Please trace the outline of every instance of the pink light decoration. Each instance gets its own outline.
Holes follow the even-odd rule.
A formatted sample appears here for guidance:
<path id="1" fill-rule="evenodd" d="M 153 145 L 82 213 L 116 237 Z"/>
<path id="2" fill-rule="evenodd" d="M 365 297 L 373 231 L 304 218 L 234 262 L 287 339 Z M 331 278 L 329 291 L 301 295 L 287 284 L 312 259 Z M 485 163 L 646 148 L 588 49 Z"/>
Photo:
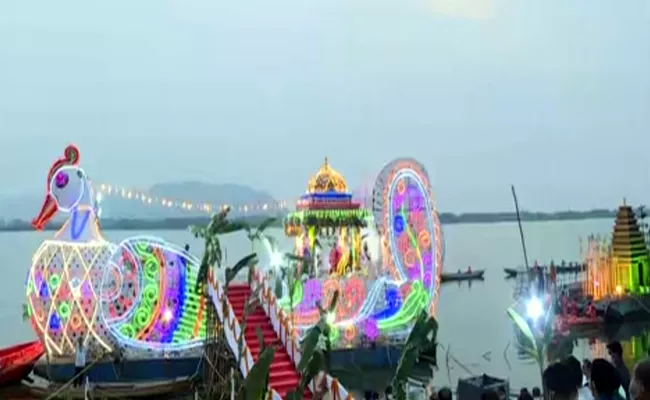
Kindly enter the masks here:
<path id="1" fill-rule="evenodd" d="M 304 291 L 304 298 L 303 302 L 299 305 L 298 310 L 302 312 L 313 310 L 316 306 L 317 302 L 321 302 L 323 295 L 323 285 L 321 280 L 317 279 L 311 279 L 305 282 Z"/>
<path id="2" fill-rule="evenodd" d="M 374 341 L 379 337 L 380 333 L 380 331 L 377 322 L 374 318 L 370 318 L 366 320 L 365 325 L 365 335 L 367 336 L 369 340 Z"/>
<path id="3" fill-rule="evenodd" d="M 427 270 L 424 274 L 423 283 L 426 288 L 430 288 L 433 281 L 433 276 L 431 270 Z"/>

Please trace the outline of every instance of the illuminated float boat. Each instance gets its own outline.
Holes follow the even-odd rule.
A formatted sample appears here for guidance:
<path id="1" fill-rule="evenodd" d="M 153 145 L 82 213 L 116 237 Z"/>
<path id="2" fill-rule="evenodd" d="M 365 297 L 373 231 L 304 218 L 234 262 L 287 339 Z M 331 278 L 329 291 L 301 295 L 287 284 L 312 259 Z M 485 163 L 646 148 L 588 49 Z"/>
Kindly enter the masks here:
<path id="1" fill-rule="evenodd" d="M 45 240 L 34 255 L 27 281 L 27 304 L 33 327 L 54 364 L 69 362 L 74 354 L 77 341 L 81 338 L 91 354 L 104 354 L 120 348 L 127 358 L 143 359 L 195 357 L 205 338 L 205 325 L 203 319 L 205 306 L 195 288 L 199 262 L 195 257 L 161 239 L 146 237 L 128 238 L 117 246 L 103 238 L 99 224 L 99 207 L 87 174 L 79 166 L 79 151 L 74 145 L 65 149 L 64 157 L 55 162 L 48 174 L 46 198 L 40 214 L 32 223 L 40 231 L 60 211 L 70 217 L 52 239 Z"/>
<path id="2" fill-rule="evenodd" d="M 442 266 L 442 242 L 440 226 L 435 208 L 428 176 L 423 166 L 413 159 L 398 159 L 387 165 L 378 176 L 373 192 L 372 211 L 353 201 L 344 177 L 333 168 L 327 160 L 315 176 L 310 179 L 307 191 L 297 203 L 295 212 L 290 213 L 284 221 L 285 233 L 295 239 L 295 253 L 303 260 L 298 265 L 300 278 L 296 283 L 291 301 L 286 283 L 279 302 L 291 316 L 299 335 L 319 320 L 318 304 L 328 305 L 334 292 L 338 291 L 340 295 L 337 307 L 328 319 L 333 333 L 333 347 L 341 350 L 385 346 L 402 342 L 410 330 L 415 318 L 424 310 L 434 315 Z"/>

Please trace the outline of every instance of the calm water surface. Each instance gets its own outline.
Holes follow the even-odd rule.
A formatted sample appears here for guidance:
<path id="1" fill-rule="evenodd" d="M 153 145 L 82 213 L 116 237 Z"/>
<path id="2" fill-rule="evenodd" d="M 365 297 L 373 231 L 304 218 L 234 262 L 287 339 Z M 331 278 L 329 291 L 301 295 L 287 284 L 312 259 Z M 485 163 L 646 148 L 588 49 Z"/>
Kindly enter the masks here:
<path id="1" fill-rule="evenodd" d="M 509 377 L 513 388 L 538 385 L 538 373 L 535 366 L 518 360 L 516 352 L 510 343 L 514 343 L 514 329 L 504 311 L 513 301 L 513 283 L 504 279 L 502 268 L 524 264 L 517 226 L 513 223 L 448 225 L 444 227 L 446 250 L 445 268 L 449 271 L 464 269 L 469 265 L 474 269 L 486 269 L 485 282 L 447 284 L 442 287 L 438 305 L 439 341 L 451 354 L 448 371 L 445 352 L 438 355 L 440 368 L 435 380 L 442 385 L 468 375 L 453 359 L 457 360 L 473 373 L 486 373 L 501 377 Z M 21 232 L 17 233 L 0 233 L 0 253 L 4 258 L 0 289 L 0 348 L 36 337 L 30 326 L 21 320 L 22 306 L 25 296 L 24 286 L 32 255 L 42 240 L 51 236 L 52 232 Z M 580 256 L 579 237 L 585 238 L 590 234 L 610 234 L 614 221 L 606 220 L 525 223 L 524 227 L 530 259 L 544 261 L 577 260 Z M 224 236 L 223 243 L 227 249 L 229 261 L 233 262 L 250 252 L 250 244 L 242 232 Z M 154 234 L 178 245 L 190 244 L 192 253 L 200 255 L 203 250 L 202 243 L 194 238 L 186 231 L 159 231 Z M 127 237 L 142 234 L 136 231 L 108 231 L 104 233 L 108 240 L 118 242 Z M 589 357 L 595 349 L 582 340 L 573 351 L 578 358 Z M 278 229 L 273 232 L 287 250 L 291 249 L 292 242 Z M 259 254 L 262 261 L 267 260 L 267 254 Z"/>

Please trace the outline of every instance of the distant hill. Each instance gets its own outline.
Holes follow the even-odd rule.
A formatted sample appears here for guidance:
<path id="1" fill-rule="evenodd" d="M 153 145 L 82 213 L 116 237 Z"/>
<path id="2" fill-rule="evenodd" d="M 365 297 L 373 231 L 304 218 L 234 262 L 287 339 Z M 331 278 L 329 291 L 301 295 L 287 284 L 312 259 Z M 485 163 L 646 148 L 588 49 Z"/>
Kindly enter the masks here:
<path id="1" fill-rule="evenodd" d="M 195 181 L 187 182 L 179 182 L 159 183 L 152 186 L 148 192 L 151 196 L 163 197 L 179 201 L 206 202 L 214 204 L 266 204 L 277 202 L 269 193 L 257 190 L 245 185 L 233 184 L 213 184 Z M 160 206 L 150 206 L 136 200 L 129 200 L 116 196 L 106 196 L 102 202 L 102 217 L 113 219 L 128 219 L 132 218 L 149 219 L 158 219 L 202 216 L 206 215 L 200 211 L 191 212 L 172 208 L 168 209 Z M 44 198 L 44 194 L 26 194 L 19 196 L 0 196 L 0 218 L 7 220 L 15 219 L 30 220 L 38 214 Z M 238 210 L 232 210 L 232 216 L 238 216 Z"/>
<path id="2" fill-rule="evenodd" d="M 277 202 L 270 194 L 264 191 L 256 190 L 246 185 L 232 184 L 211 184 L 195 181 L 186 181 L 188 182 L 166 183 L 162 183 L 154 185 L 149 189 L 149 193 L 154 196 L 166 196 L 174 199 L 194 201 L 198 202 L 203 201 L 217 205 L 224 204 L 268 204 Z"/>
<path id="3" fill-rule="evenodd" d="M 205 215 L 191 217 L 186 214 L 182 217 L 170 217 L 158 219 L 150 218 L 102 218 L 102 229 L 107 230 L 117 229 L 125 230 L 185 229 L 190 225 L 203 225 L 209 223 L 209 217 Z M 580 211 L 569 211 L 552 213 L 530 212 L 521 212 L 522 221 L 552 221 L 592 219 L 614 219 L 616 215 L 616 210 L 602 210 Z M 516 214 L 507 212 L 499 213 L 467 213 L 463 214 L 443 213 L 439 215 L 441 224 L 516 222 Z M 255 226 L 269 216 L 279 218 L 272 226 L 281 227 L 285 213 L 276 213 L 275 215 L 238 217 L 233 217 L 233 221 Z M 33 229 L 27 220 L 12 219 L 6 221 L 0 218 L 0 231 L 24 231 Z M 61 221 L 49 225 L 46 229 L 59 229 Z"/>

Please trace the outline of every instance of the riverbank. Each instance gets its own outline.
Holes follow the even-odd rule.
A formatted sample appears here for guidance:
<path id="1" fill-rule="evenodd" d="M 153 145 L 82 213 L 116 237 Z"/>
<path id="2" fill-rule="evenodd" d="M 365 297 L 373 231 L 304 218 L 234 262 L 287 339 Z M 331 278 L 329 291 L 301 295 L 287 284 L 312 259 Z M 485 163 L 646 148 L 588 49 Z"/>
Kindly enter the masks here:
<path id="1" fill-rule="evenodd" d="M 193 217 L 158 219 L 113 219 L 107 218 L 101 220 L 101 226 L 103 230 L 173 230 L 186 229 L 191 225 L 204 225 L 209 221 L 209 217 L 205 216 Z M 563 221 L 597 219 L 614 219 L 617 211 L 602 209 L 601 210 L 579 211 L 565 211 L 548 213 L 540 212 L 521 212 L 522 221 Z M 501 212 L 499 213 L 440 213 L 439 216 L 441 224 L 488 223 L 511 222 L 518 220 L 514 212 Z M 34 230 L 29 221 L 15 219 L 8 221 L 0 220 L 0 231 L 11 232 L 16 232 Z M 270 216 L 251 216 L 247 217 L 233 218 L 234 222 L 248 225 L 254 227 Z M 53 221 L 45 230 L 57 230 L 61 227 L 62 222 Z M 276 227 L 282 227 L 282 219 L 285 214 L 277 214 L 278 220 L 271 226 Z"/>

